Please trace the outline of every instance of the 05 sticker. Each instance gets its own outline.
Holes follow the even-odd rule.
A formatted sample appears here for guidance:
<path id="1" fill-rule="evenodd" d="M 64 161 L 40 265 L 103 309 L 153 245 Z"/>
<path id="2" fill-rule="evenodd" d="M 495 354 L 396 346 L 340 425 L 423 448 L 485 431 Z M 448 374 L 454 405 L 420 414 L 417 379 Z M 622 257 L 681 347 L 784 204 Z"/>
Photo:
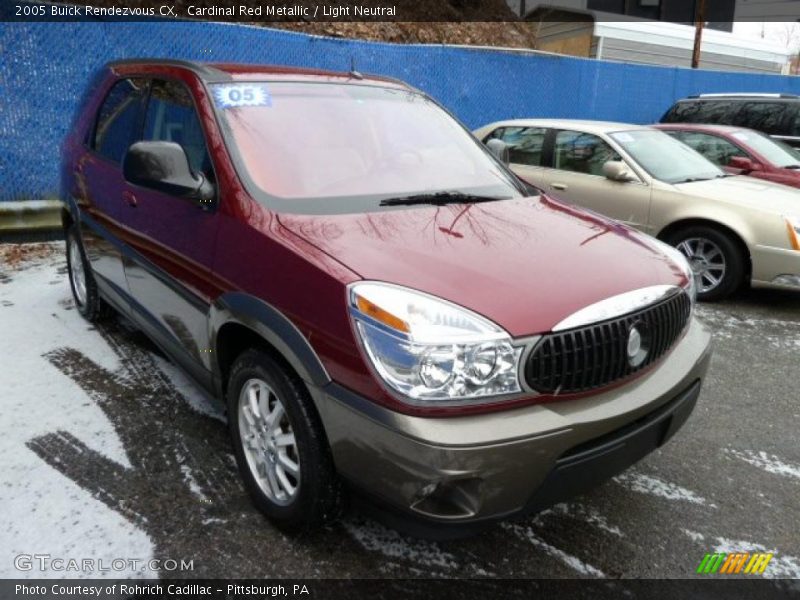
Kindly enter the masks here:
<path id="1" fill-rule="evenodd" d="M 213 93 L 215 101 L 218 107 L 222 109 L 227 109 L 248 106 L 272 106 L 272 98 L 266 84 L 226 84 L 214 86 Z"/>

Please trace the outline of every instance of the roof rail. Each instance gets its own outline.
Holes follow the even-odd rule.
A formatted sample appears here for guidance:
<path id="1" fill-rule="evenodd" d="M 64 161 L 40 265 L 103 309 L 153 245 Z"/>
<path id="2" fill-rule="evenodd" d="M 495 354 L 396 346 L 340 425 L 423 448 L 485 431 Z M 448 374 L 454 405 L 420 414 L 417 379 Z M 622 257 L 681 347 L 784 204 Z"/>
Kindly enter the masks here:
<path id="1" fill-rule="evenodd" d="M 111 61 L 107 63 L 107 67 L 112 69 L 116 67 L 141 64 L 175 66 L 182 67 L 199 75 L 210 76 L 219 76 L 222 72 L 212 67 L 201 62 L 175 59 L 130 58 L 132 59 L 123 59 Z"/>
<path id="2" fill-rule="evenodd" d="M 766 98 L 800 98 L 800 96 L 793 94 L 775 93 L 742 92 L 744 93 L 710 93 L 694 95 L 689 96 L 689 98 L 728 98 L 743 97 Z"/>

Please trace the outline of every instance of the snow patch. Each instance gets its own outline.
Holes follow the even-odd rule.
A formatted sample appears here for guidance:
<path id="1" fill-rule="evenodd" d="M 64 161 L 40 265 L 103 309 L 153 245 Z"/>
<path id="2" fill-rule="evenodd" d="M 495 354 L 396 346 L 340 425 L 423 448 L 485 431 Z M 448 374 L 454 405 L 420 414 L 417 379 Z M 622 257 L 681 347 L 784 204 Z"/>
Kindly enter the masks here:
<path id="1" fill-rule="evenodd" d="M 3 343 L 0 347 L 0 435 L 0 505 L 4 506 L 0 524 L 0 578 L 19 577 L 12 559 L 19 554 L 47 553 L 54 557 L 89 557 L 106 562 L 118 557 L 152 558 L 153 546 L 147 534 L 47 464 L 25 444 L 44 434 L 65 430 L 91 448 L 127 468 L 130 462 L 112 424 L 101 410 L 76 383 L 53 366 L 44 355 L 60 347 L 74 348 L 99 365 L 111 371 L 119 369 L 121 365 L 117 357 L 91 325 L 83 319 L 73 305 L 66 272 L 63 243 L 54 243 L 56 254 L 3 276 L 4 264 L 0 266 L 0 319 Z M 94 577 L 144 576 L 140 571 L 122 572 L 92 573 Z M 63 577 L 62 571 L 29 572 L 34 577 Z"/>
<path id="2" fill-rule="evenodd" d="M 656 477 L 634 472 L 627 472 L 614 477 L 614 481 L 624 486 L 633 491 L 641 493 L 660 497 L 668 500 L 683 501 L 699 505 L 706 505 L 716 509 L 718 507 L 714 504 L 708 503 L 706 499 L 692 491 L 670 482 L 665 481 Z"/>
<path id="3" fill-rule="evenodd" d="M 682 529 L 683 532 L 690 538 L 694 541 L 696 542 L 700 542 L 704 540 L 705 539 L 703 534 L 686 529 Z"/>
<path id="4" fill-rule="evenodd" d="M 397 532 L 371 520 L 347 519 L 342 523 L 349 534 L 366 550 L 383 554 L 386 558 L 401 559 L 421 566 L 451 569 L 456 569 L 458 565 L 453 554 L 442 551 L 436 543 L 420 540 L 413 540 L 406 538 Z"/>
<path id="5" fill-rule="evenodd" d="M 724 451 L 730 455 L 751 465 L 770 473 L 793 478 L 800 480 L 800 466 L 792 465 L 784 462 L 775 455 L 770 455 L 763 451 L 741 451 L 729 448 Z"/>
<path id="6" fill-rule="evenodd" d="M 606 576 L 602 571 L 595 567 L 564 551 L 549 544 L 536 535 L 531 526 L 523 526 L 518 524 L 506 523 L 500 525 L 505 529 L 512 532 L 519 538 L 532 544 L 533 546 L 581 574 L 599 578 L 605 578 Z"/>
<path id="7" fill-rule="evenodd" d="M 606 517 L 590 507 L 577 503 L 561 503 L 552 507 L 551 512 L 555 514 L 561 514 L 574 517 L 584 521 L 618 537 L 624 537 L 624 535 L 618 527 L 610 525 Z"/>
<path id="8" fill-rule="evenodd" d="M 714 552 L 719 553 L 742 552 L 765 552 L 774 554 L 763 575 L 765 577 L 775 579 L 800 579 L 800 561 L 797 557 L 780 554 L 776 549 L 767 547 L 757 543 L 733 540 L 721 537 L 716 537 L 717 544 L 714 548 Z"/>

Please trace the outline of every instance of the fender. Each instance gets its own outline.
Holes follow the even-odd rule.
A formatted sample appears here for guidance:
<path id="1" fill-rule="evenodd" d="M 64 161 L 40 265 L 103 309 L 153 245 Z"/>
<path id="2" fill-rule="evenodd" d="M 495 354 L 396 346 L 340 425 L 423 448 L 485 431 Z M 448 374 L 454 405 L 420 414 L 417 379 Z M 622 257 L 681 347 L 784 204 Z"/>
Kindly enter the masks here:
<path id="1" fill-rule="evenodd" d="M 295 325 L 276 308 L 256 297 L 242 292 L 228 292 L 218 297 L 211 306 L 209 317 L 211 347 L 217 349 L 217 334 L 225 324 L 234 323 L 246 327 L 261 337 L 276 349 L 306 383 L 320 387 L 332 382 L 321 361 L 305 337 Z M 221 390 L 221 367 L 216 359 L 211 363 L 215 379 L 219 382 L 218 386 Z"/>
<path id="2" fill-rule="evenodd" d="M 661 230 L 652 234 L 659 238 L 664 231 L 671 228 L 676 223 L 689 220 L 701 220 L 716 223 L 734 232 L 750 249 L 756 242 L 752 225 L 735 210 L 729 210 L 724 206 L 709 206 L 699 203 L 691 207 L 682 206 L 676 210 L 670 210 L 662 221 L 668 223 Z"/>

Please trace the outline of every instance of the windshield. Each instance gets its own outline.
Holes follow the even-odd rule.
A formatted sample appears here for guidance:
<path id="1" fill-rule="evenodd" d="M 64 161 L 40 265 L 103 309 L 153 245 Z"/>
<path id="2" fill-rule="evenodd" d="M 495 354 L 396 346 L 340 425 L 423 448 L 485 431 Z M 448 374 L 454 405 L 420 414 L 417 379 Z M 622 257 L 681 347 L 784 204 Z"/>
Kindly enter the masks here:
<path id="1" fill-rule="evenodd" d="M 731 134 L 734 138 L 743 142 L 756 152 L 761 155 L 770 163 L 777 167 L 786 168 L 784 167 L 797 166 L 800 162 L 800 155 L 791 147 L 764 134 L 753 131 L 741 130 Z"/>
<path id="2" fill-rule="evenodd" d="M 522 195 L 515 181 L 491 159 L 471 135 L 435 103 L 416 92 L 367 85 L 289 82 L 222 84 L 211 86 L 228 141 L 238 150 L 241 175 L 259 190 L 273 198 L 290 200 L 309 199 L 330 204 L 336 198 L 368 197 L 375 204 L 382 199 L 445 191 L 486 196 L 510 197 Z"/>
<path id="3" fill-rule="evenodd" d="M 669 183 L 678 183 L 711 179 L 726 175 L 723 171 L 693 149 L 663 132 L 655 130 L 631 130 L 609 134 L 646 171 L 654 178 Z"/>

